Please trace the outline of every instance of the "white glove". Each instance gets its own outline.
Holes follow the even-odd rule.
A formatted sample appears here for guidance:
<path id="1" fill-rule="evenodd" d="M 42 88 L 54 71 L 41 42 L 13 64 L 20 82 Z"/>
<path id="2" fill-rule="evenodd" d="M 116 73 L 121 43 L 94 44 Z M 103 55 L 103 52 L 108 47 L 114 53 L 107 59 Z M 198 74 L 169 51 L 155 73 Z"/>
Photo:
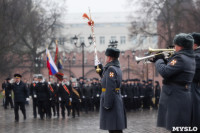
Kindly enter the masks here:
<path id="1" fill-rule="evenodd" d="M 11 94 L 9 94 L 9 97 L 11 97 Z"/>
<path id="2" fill-rule="evenodd" d="M 34 95 L 34 98 L 37 98 L 37 95 Z"/>
<path id="3" fill-rule="evenodd" d="M 51 101 L 52 99 L 53 98 L 48 99 Z"/>
<path id="4" fill-rule="evenodd" d="M 125 96 L 121 95 L 122 98 Z"/>
<path id="5" fill-rule="evenodd" d="M 26 97 L 26 101 L 29 101 L 31 99 L 27 98 Z"/>
<path id="6" fill-rule="evenodd" d="M 69 99 L 72 103 L 72 98 L 70 98 Z"/>
<path id="7" fill-rule="evenodd" d="M 59 87 L 59 84 L 56 85 Z"/>
<path id="8" fill-rule="evenodd" d="M 59 97 L 59 101 L 61 101 L 61 97 Z"/>
<path id="9" fill-rule="evenodd" d="M 49 86 L 51 83 L 52 82 L 48 82 Z"/>
<path id="10" fill-rule="evenodd" d="M 127 97 L 127 95 L 123 96 L 126 97 Z"/>
<path id="11" fill-rule="evenodd" d="M 82 98 L 85 98 L 85 96 L 82 96 Z"/>
<path id="12" fill-rule="evenodd" d="M 97 97 L 99 97 L 99 94 L 97 94 Z"/>

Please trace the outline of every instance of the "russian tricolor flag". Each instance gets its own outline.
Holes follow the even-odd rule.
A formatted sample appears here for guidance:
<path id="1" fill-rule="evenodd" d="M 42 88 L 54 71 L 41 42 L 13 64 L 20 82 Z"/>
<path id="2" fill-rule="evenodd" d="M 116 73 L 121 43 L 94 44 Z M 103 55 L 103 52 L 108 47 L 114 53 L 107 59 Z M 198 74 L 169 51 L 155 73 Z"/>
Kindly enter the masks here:
<path id="1" fill-rule="evenodd" d="M 56 66 L 54 61 L 53 60 L 51 55 L 50 54 L 49 50 L 46 48 L 47 62 L 47 67 L 49 70 L 49 75 L 56 75 L 54 74 L 58 73 L 58 69 L 57 66 Z"/>

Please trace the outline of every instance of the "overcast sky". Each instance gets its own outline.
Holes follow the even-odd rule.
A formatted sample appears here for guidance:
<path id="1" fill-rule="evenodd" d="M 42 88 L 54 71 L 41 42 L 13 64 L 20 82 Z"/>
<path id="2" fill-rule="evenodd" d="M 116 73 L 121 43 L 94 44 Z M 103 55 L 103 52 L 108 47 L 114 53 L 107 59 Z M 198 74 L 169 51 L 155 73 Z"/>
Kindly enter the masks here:
<path id="1" fill-rule="evenodd" d="M 66 0 L 67 12 L 68 13 L 77 13 L 88 12 L 88 7 L 90 7 L 92 13 L 93 12 L 126 12 L 130 10 L 127 10 L 127 6 L 128 4 L 127 0 Z"/>

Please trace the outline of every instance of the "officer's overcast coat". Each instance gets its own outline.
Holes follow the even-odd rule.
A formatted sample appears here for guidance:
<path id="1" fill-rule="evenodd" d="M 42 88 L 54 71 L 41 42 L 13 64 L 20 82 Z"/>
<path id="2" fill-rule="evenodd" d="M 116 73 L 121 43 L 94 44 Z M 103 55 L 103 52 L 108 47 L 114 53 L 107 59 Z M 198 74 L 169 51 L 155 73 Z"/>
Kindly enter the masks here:
<path id="1" fill-rule="evenodd" d="M 121 86 L 122 77 L 122 73 L 119 66 L 119 62 L 117 60 L 113 62 L 107 64 L 104 70 L 105 70 L 102 77 L 102 88 L 106 88 L 106 91 L 101 93 L 100 108 L 100 129 L 107 130 L 121 130 L 126 128 L 127 127 L 126 120 L 126 116 L 123 103 L 121 96 L 121 93 L 117 93 L 115 90 L 115 88 L 120 88 Z M 112 73 L 115 75 L 111 76 L 110 77 L 110 73 Z M 108 108 L 110 109 L 105 109 Z"/>
<path id="2" fill-rule="evenodd" d="M 192 120 L 192 126 L 197 126 L 200 131 L 200 83 L 199 85 L 200 81 L 200 48 L 199 48 L 195 50 L 196 67 L 195 75 L 193 81 L 191 95 L 192 93 L 192 115 L 193 113 Z"/>
<path id="3" fill-rule="evenodd" d="M 164 79 L 164 80 L 168 82 L 168 85 L 164 84 L 162 88 L 161 96 L 160 97 L 158 115 L 157 122 L 157 126 L 161 127 L 165 127 L 166 129 L 171 130 L 173 126 L 190 126 L 191 122 L 191 97 L 189 89 L 187 89 L 183 86 L 177 85 L 171 85 L 174 83 L 182 84 L 187 83 L 185 84 L 190 83 L 192 82 L 195 70 L 195 60 L 192 51 L 188 51 L 184 50 L 178 52 L 171 58 L 167 64 L 166 65 L 162 59 L 160 59 L 155 63 L 157 71 L 159 72 Z M 172 61 L 174 60 L 177 62 L 173 65 Z"/>

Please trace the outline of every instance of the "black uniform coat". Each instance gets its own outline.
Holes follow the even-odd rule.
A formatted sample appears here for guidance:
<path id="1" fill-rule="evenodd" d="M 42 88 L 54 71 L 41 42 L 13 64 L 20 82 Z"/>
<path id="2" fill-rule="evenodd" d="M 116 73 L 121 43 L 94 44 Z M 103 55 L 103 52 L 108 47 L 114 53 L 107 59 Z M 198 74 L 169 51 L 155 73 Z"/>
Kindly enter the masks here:
<path id="1" fill-rule="evenodd" d="M 160 90 L 160 85 L 156 85 L 155 88 L 155 98 L 160 98 L 160 94 L 161 88 Z"/>
<path id="2" fill-rule="evenodd" d="M 190 126 L 191 122 L 191 103 L 190 84 L 193 80 L 195 69 L 195 60 L 194 55 L 192 50 L 182 50 L 176 53 L 175 53 L 173 57 L 171 58 L 167 64 L 166 65 L 162 59 L 157 60 L 155 64 L 157 70 L 161 75 L 164 78 L 162 90 L 159 103 L 159 106 L 157 122 L 157 126 L 161 127 L 165 127 L 166 129 L 171 130 L 173 126 Z"/>
<path id="3" fill-rule="evenodd" d="M 37 93 L 36 88 L 37 90 L 36 84 L 38 83 L 31 83 L 30 88 L 30 94 L 35 101 L 37 98 L 37 96 L 36 91 Z M 35 94 L 36 97 L 34 97 Z"/>
<path id="4" fill-rule="evenodd" d="M 192 114 L 192 126 L 197 126 L 200 131 L 200 48 L 199 48 L 194 51 L 195 53 L 196 64 L 196 68 L 194 78 L 193 80 L 191 92 L 192 96 L 192 110 L 193 108 L 192 112 L 193 116 Z"/>
<path id="5" fill-rule="evenodd" d="M 38 82 L 36 85 L 36 89 L 37 87 L 36 92 L 38 101 L 48 101 L 50 97 L 50 92 L 48 87 L 48 83 L 46 82 Z"/>
<path id="6" fill-rule="evenodd" d="M 102 91 L 100 103 L 100 129 L 107 130 L 121 130 L 126 128 L 127 126 L 126 115 L 123 103 L 121 96 L 121 92 L 119 90 L 118 92 L 114 89 L 116 88 L 120 88 L 121 86 L 122 77 L 122 73 L 120 69 L 119 62 L 120 61 L 116 60 L 109 63 L 105 66 L 101 81 L 102 83 L 102 88 L 106 88 L 106 90 L 104 92 Z"/>
<path id="7" fill-rule="evenodd" d="M 4 86 L 5 92 L 5 96 L 7 97 L 11 97 L 12 92 L 11 83 L 5 83 L 5 88 Z"/>
<path id="8" fill-rule="evenodd" d="M 59 84 L 58 91 L 58 97 L 62 98 L 61 99 L 61 102 L 66 102 L 67 104 L 67 106 L 70 100 L 71 94 L 71 85 L 61 84 Z M 68 91 L 65 90 L 64 85 L 67 87 Z"/>
<path id="9" fill-rule="evenodd" d="M 80 100 L 82 96 L 80 89 L 81 88 L 76 87 L 72 87 L 71 92 L 72 103 L 80 103 Z M 78 93 L 78 95 L 72 90 L 75 89 Z"/>
<path id="10" fill-rule="evenodd" d="M 12 89 L 14 93 L 14 102 L 26 102 L 26 98 L 28 98 L 28 93 L 26 85 L 24 82 L 20 81 L 20 83 L 18 84 L 16 83 L 12 84 Z"/>

